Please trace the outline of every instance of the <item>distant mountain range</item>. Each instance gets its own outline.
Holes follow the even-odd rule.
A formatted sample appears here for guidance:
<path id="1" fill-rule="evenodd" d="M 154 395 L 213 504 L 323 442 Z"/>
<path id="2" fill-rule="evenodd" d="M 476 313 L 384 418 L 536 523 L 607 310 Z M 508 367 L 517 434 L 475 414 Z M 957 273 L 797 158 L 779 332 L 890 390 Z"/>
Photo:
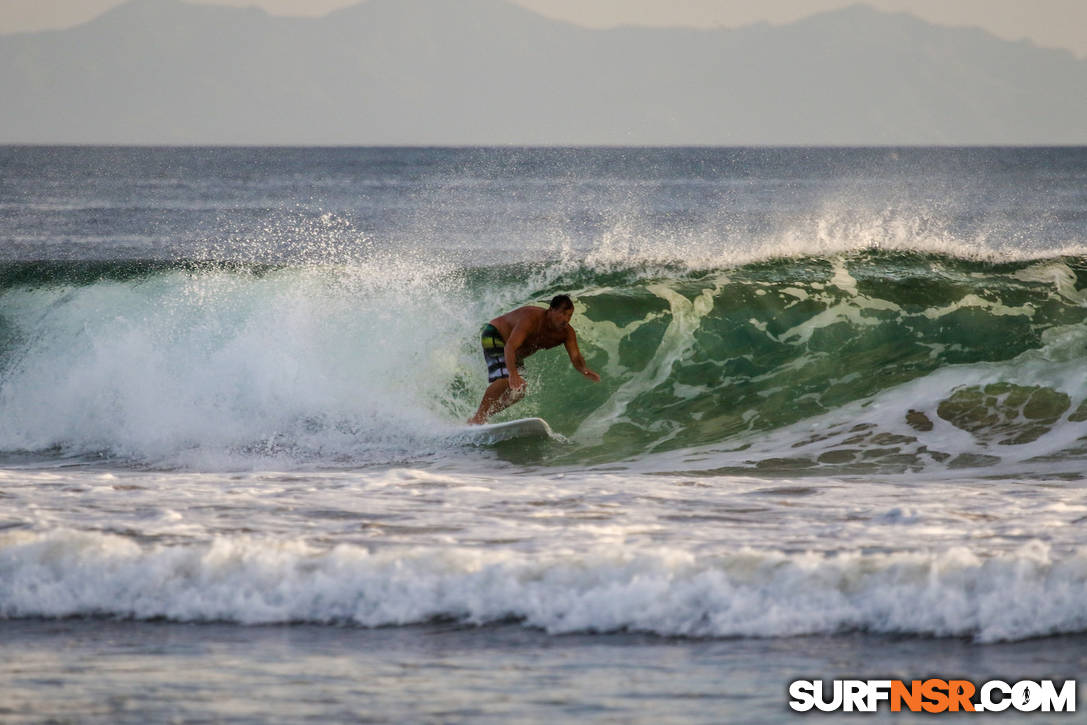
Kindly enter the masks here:
<path id="1" fill-rule="evenodd" d="M 0 143 L 207 144 L 685 144 L 697 145 L 1060 144 L 1087 144 L 1087 62 L 1068 52 L 1001 40 L 979 29 L 938 27 L 905 14 L 888 14 L 859 5 L 781 26 L 762 24 L 730 30 L 624 28 L 592 30 L 545 18 L 502 0 L 369 0 L 317 19 L 274 17 L 259 9 L 187 4 L 178 0 L 132 0 L 90 22 L 68 30 L 0 36 Z"/>

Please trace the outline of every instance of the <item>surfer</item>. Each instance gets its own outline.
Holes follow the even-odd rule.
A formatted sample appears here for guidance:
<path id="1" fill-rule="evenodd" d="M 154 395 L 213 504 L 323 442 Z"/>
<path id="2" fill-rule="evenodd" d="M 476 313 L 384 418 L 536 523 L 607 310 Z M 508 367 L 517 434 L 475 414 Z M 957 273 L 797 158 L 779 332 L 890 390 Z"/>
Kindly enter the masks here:
<path id="1" fill-rule="evenodd" d="M 482 328 L 481 336 L 484 358 L 487 364 L 489 386 L 485 392 L 476 414 L 467 421 L 471 424 L 483 424 L 493 415 L 503 410 L 524 397 L 526 390 L 525 383 L 521 375 L 522 361 L 539 350 L 552 348 L 564 343 L 572 365 L 583 375 L 594 382 L 600 382 L 600 376 L 587 367 L 578 347 L 576 333 L 569 323 L 574 311 L 573 303 L 569 295 L 557 295 L 551 301 L 548 309 L 525 306 L 493 319 Z"/>

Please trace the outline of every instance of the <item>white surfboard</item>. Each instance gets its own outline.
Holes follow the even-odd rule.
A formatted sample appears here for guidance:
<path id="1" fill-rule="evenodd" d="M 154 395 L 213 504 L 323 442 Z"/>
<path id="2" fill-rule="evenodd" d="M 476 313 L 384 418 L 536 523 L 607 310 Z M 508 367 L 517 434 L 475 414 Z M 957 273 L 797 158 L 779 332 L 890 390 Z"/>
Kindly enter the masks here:
<path id="1" fill-rule="evenodd" d="M 548 438 L 553 437 L 553 433 L 548 423 L 541 418 L 533 417 L 498 423 L 465 426 L 461 431 L 456 434 L 456 438 L 475 444 L 489 444 L 515 438 Z"/>

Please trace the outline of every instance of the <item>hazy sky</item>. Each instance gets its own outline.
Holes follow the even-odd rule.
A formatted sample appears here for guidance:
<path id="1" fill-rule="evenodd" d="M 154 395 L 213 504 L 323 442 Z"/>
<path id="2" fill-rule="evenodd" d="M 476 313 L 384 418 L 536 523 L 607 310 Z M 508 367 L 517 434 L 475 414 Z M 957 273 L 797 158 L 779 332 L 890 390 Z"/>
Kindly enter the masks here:
<path id="1" fill-rule="evenodd" d="M 620 24 L 714 26 L 734 27 L 765 20 L 774 23 L 788 22 L 820 11 L 855 4 L 857 0 L 513 0 L 519 4 L 545 15 L 592 27 L 606 27 Z M 905 11 L 939 24 L 980 26 L 1001 37 L 1015 40 L 1026 37 L 1042 46 L 1068 48 L 1080 56 L 1087 56 L 1087 0 L 865 0 L 867 4 L 887 11 Z M 0 33 L 5 33 L 67 27 L 86 21 L 119 4 L 124 0 L 0 0 Z M 190 0 L 214 4 L 262 7 L 274 14 L 308 16 L 322 15 L 337 8 L 357 4 L 358 0 Z"/>

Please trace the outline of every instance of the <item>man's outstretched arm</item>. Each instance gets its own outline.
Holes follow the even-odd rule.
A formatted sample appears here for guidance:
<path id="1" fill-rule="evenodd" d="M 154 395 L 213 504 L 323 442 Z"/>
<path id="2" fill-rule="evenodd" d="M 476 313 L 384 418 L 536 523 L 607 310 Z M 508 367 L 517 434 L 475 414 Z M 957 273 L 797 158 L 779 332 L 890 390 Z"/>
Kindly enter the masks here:
<path id="1" fill-rule="evenodd" d="M 576 334 L 572 327 L 568 327 L 566 340 L 564 344 L 572 364 L 579 372 L 594 382 L 600 382 L 600 376 L 595 372 L 588 368 L 580 351 L 577 343 Z"/>

